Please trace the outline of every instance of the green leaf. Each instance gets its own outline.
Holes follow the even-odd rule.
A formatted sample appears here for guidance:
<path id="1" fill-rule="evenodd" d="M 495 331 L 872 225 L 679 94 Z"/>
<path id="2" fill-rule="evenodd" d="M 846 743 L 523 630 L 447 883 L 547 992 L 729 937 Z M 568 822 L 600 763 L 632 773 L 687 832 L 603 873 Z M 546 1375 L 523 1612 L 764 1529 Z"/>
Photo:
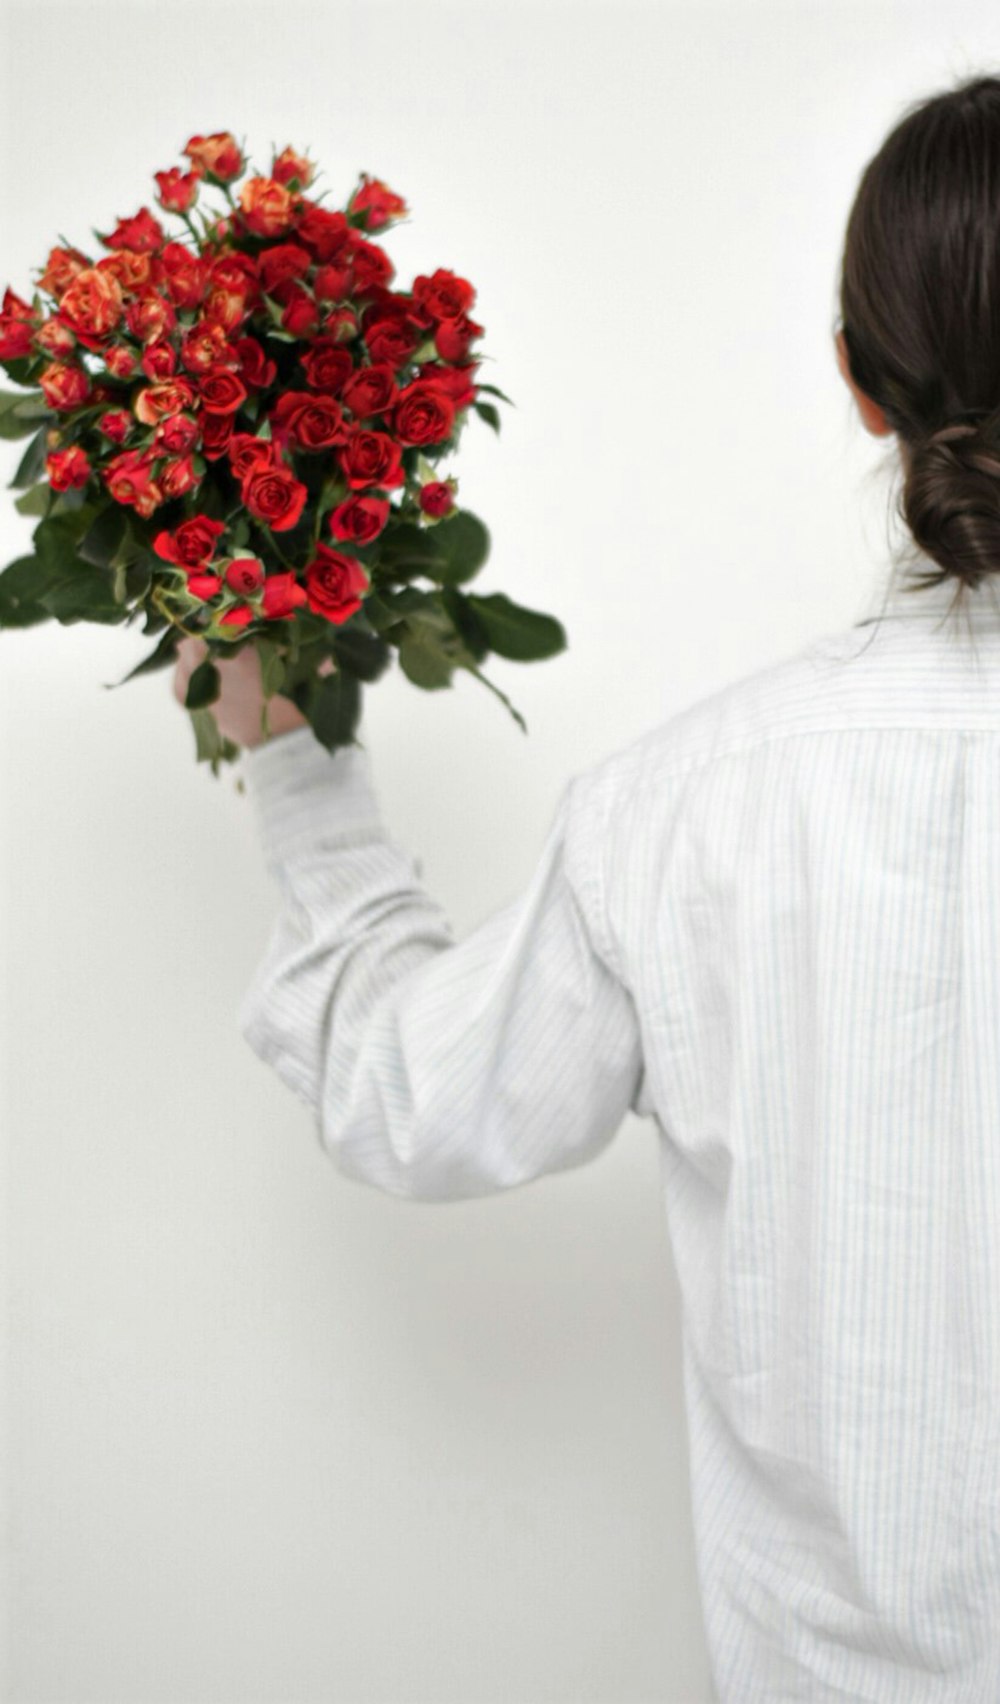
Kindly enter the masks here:
<path id="1" fill-rule="evenodd" d="M 470 606 L 467 596 L 452 586 L 445 586 L 442 591 L 442 603 L 465 647 L 477 663 L 484 660 L 490 649 L 484 630 Z"/>
<path id="2" fill-rule="evenodd" d="M 399 660 L 402 671 L 411 682 L 425 690 L 436 690 L 451 686 L 454 661 L 444 653 L 432 632 L 425 625 L 408 632 L 399 645 Z"/>
<path id="3" fill-rule="evenodd" d="M 364 607 L 368 620 L 380 635 L 391 635 L 406 625 L 405 621 L 385 598 L 374 592 L 369 592 L 364 599 Z"/>
<path id="4" fill-rule="evenodd" d="M 76 554 L 88 563 L 101 567 L 110 567 L 115 560 L 117 553 L 126 539 L 128 520 L 126 512 L 121 504 L 111 500 L 97 515 L 76 546 Z"/>
<path id="5" fill-rule="evenodd" d="M 195 710 L 204 708 L 218 699 L 221 688 L 221 677 L 218 669 L 211 659 L 206 658 L 193 670 L 188 682 L 184 706 L 190 710 Z"/>
<path id="6" fill-rule="evenodd" d="M 481 392 L 484 391 L 497 396 L 508 403 L 512 406 L 516 406 L 510 398 L 497 387 L 487 383 L 477 383 L 477 390 Z"/>
<path id="7" fill-rule="evenodd" d="M 260 664 L 262 686 L 265 697 L 270 697 L 280 691 L 285 679 L 285 663 L 278 646 L 268 640 L 259 640 L 256 646 Z"/>
<path id="8" fill-rule="evenodd" d="M 76 550 L 82 528 L 79 515 L 52 515 L 41 520 L 34 530 L 32 535 L 37 556 L 53 577 L 68 573 L 71 569 L 83 567 Z"/>
<path id="9" fill-rule="evenodd" d="M 188 711 L 195 732 L 197 761 L 209 761 L 214 775 L 218 775 L 220 762 L 236 760 L 239 756 L 241 747 L 221 734 L 212 710 L 206 706 Z"/>
<path id="10" fill-rule="evenodd" d="M 489 556 L 491 541 L 489 533 L 482 521 L 471 511 L 463 509 L 437 524 L 431 531 L 435 546 L 444 559 L 443 570 L 431 576 L 446 585 L 455 585 L 467 582 L 477 574 Z"/>
<path id="11" fill-rule="evenodd" d="M 106 574 L 95 568 L 88 568 L 81 565 L 47 589 L 38 600 L 64 626 L 84 619 L 112 625 L 125 619 L 127 612 L 125 605 L 116 599 L 113 585 Z"/>
<path id="12" fill-rule="evenodd" d="M 14 506 L 20 514 L 44 516 L 48 513 L 53 496 L 52 487 L 45 482 L 30 487 L 14 500 Z"/>
<path id="13" fill-rule="evenodd" d="M 133 600 L 144 598 L 149 589 L 152 581 L 152 570 L 148 554 L 144 553 L 139 559 L 129 564 L 125 569 L 125 579 L 126 595 L 128 599 Z"/>
<path id="14" fill-rule="evenodd" d="M 45 582 L 43 573 L 36 557 L 28 556 L 15 560 L 0 573 L 0 628 L 16 628 L 34 625 L 51 618 L 50 613 L 38 601 L 38 594 Z"/>
<path id="15" fill-rule="evenodd" d="M 341 668 L 330 674 L 311 678 L 296 685 L 291 694 L 293 701 L 309 721 L 318 740 L 327 750 L 332 751 L 339 746 L 352 744 L 361 709 L 361 686 L 358 679 Z"/>
<path id="16" fill-rule="evenodd" d="M 337 629 L 332 638 L 333 652 L 337 663 L 364 682 L 372 682 L 379 678 L 388 666 L 391 659 L 391 646 L 377 634 L 371 634 L 357 627 L 352 622 Z"/>
<path id="17" fill-rule="evenodd" d="M 54 574 L 37 555 L 29 554 L 15 560 L 0 573 L 0 590 L 8 599 L 12 598 L 16 601 L 36 601 L 53 584 Z"/>
<path id="18" fill-rule="evenodd" d="M 481 626 L 491 650 L 501 656 L 520 661 L 538 660 L 552 656 L 566 649 L 567 641 L 564 628 L 554 617 L 516 604 L 504 594 L 496 593 L 488 596 L 468 594 L 467 601 Z"/>
<path id="19" fill-rule="evenodd" d="M 501 427 L 501 418 L 495 405 L 476 401 L 472 404 L 476 413 L 499 434 Z"/>
<path id="20" fill-rule="evenodd" d="M 33 398 L 22 393 L 0 392 L 0 440 L 15 440 L 28 436 L 37 430 L 39 417 L 37 413 L 32 417 L 25 418 L 18 410 L 18 404 L 33 402 Z M 46 421 L 50 418 L 50 410 L 45 410 Z"/>
<path id="21" fill-rule="evenodd" d="M 437 540 L 437 536 L 444 528 L 444 522 L 433 528 L 425 528 L 409 522 L 400 522 L 386 529 L 381 538 L 380 565 L 394 574 L 418 573 L 434 579 L 447 565 L 447 559 Z"/>
<path id="22" fill-rule="evenodd" d="M 117 683 L 104 683 L 107 689 L 113 689 L 140 675 L 161 669 L 175 663 L 177 648 L 182 635 L 180 629 L 171 625 L 162 635 L 154 650 Z"/>
<path id="23" fill-rule="evenodd" d="M 44 473 L 48 448 L 47 441 L 47 427 L 43 424 L 29 443 L 20 461 L 14 477 L 9 484 L 10 489 L 23 490 L 37 483 Z"/>

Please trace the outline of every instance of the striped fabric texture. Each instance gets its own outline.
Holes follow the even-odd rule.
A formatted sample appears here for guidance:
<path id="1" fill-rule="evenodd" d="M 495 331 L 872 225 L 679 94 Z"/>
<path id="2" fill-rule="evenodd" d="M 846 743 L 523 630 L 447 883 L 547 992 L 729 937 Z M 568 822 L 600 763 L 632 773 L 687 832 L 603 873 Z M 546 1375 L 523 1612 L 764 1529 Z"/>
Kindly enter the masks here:
<path id="1" fill-rule="evenodd" d="M 680 1292 L 696 1557 L 714 1685 L 720 1703 L 996 1704 L 1000 1697 L 1000 601 L 986 582 L 954 616 L 955 582 L 910 592 L 897 574 L 861 620 L 699 701 L 567 780 L 527 890 L 461 940 L 381 821 L 367 748 L 326 752 L 304 728 L 246 752 L 241 762 L 266 861 L 280 893 L 278 915 L 237 1019 L 248 1045 L 314 1113 L 321 1147 L 345 1177 L 406 1199 L 440 1202 L 487 1195 L 590 1162 L 613 1141 L 628 1110 L 655 1121 L 664 1205 Z"/>

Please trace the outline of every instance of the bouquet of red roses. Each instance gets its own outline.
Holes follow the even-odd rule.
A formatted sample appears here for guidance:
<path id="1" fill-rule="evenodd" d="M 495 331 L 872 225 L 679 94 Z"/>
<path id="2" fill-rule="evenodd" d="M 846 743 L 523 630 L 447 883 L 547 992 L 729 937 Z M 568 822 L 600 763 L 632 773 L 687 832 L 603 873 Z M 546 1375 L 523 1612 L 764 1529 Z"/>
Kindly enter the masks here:
<path id="1" fill-rule="evenodd" d="M 29 439 L 11 484 L 20 513 L 39 517 L 31 551 L 0 571 L 0 627 L 25 627 L 44 621 L 143 622 L 156 647 L 119 683 L 172 664 L 183 634 L 204 640 L 207 655 L 190 676 L 185 701 L 194 725 L 197 757 L 217 772 L 241 750 L 221 734 L 211 710 L 221 684 L 213 658 L 255 646 L 266 700 L 277 692 L 294 702 L 326 749 L 353 742 L 363 685 L 381 676 L 394 648 L 405 676 L 424 690 L 448 687 L 455 668 L 466 668 L 501 698 L 525 732 L 524 720 L 478 666 L 491 651 L 519 662 L 549 657 L 567 646 L 560 622 L 497 593 L 478 595 L 465 589 L 487 559 L 490 537 L 480 518 L 456 504 L 458 481 L 436 465 L 455 449 L 470 408 L 499 432 L 498 388 L 477 381 L 475 291 L 447 268 L 416 277 L 409 292 L 392 288 L 394 265 L 372 235 L 407 214 L 406 203 L 380 180 L 362 172 L 344 210 L 330 210 L 310 193 L 315 163 L 286 146 L 265 175 L 248 175 L 234 196 L 233 184 L 249 168 L 244 148 L 229 132 L 192 136 L 182 151 L 190 166 L 154 172 L 160 209 L 184 221 L 186 240 L 171 237 L 147 206 L 95 238 L 109 253 L 96 260 L 65 242 L 51 249 L 30 304 L 6 287 L 0 312 L 0 365 L 22 391 L 0 393 L 0 438 Z M 205 189 L 222 192 L 224 209 L 204 207 Z"/>

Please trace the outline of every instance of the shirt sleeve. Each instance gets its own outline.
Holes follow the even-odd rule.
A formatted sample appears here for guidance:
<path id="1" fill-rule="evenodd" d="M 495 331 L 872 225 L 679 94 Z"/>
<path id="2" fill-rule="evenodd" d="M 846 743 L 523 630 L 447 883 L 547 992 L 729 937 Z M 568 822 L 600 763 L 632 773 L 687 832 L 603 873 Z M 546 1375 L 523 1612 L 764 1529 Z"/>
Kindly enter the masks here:
<path id="1" fill-rule="evenodd" d="M 603 946 L 598 850 L 606 804 L 585 773 L 571 778 L 561 794 L 533 876 L 523 894 L 493 914 L 459 942 L 442 907 L 422 888 L 414 860 L 389 837 L 381 820 L 368 751 L 361 743 L 326 751 L 309 728 L 299 728 L 243 752 L 243 771 L 268 869 L 280 889 L 280 904 L 265 951 L 239 1008 L 238 1025 L 249 1046 L 316 1115 L 318 1140 L 341 1174 L 392 1195 L 430 1201 L 481 1197 L 589 1162 L 611 1143 L 638 1092 L 642 1071 L 640 1036 L 631 995 L 613 968 L 613 946 Z"/>

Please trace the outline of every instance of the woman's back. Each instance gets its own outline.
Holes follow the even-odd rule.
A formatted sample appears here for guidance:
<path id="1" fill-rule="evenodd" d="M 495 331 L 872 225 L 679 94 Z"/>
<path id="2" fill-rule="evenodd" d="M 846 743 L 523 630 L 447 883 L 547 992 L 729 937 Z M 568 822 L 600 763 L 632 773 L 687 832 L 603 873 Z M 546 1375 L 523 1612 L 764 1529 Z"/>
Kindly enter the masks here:
<path id="1" fill-rule="evenodd" d="M 847 630 L 705 699 L 604 764 L 616 802 L 606 852 L 608 928 L 621 976 L 635 998 L 646 1066 L 635 1110 L 655 1114 L 661 1130 L 664 1198 L 681 1292 L 696 1545 L 708 1640 L 720 1697 L 730 1704 L 779 1699 L 979 1702 L 1000 1697 L 1000 791 L 1000 608 L 987 588 L 970 599 L 967 625 L 944 620 L 955 589 L 947 583 L 914 595 L 896 592 L 884 621 Z"/>

